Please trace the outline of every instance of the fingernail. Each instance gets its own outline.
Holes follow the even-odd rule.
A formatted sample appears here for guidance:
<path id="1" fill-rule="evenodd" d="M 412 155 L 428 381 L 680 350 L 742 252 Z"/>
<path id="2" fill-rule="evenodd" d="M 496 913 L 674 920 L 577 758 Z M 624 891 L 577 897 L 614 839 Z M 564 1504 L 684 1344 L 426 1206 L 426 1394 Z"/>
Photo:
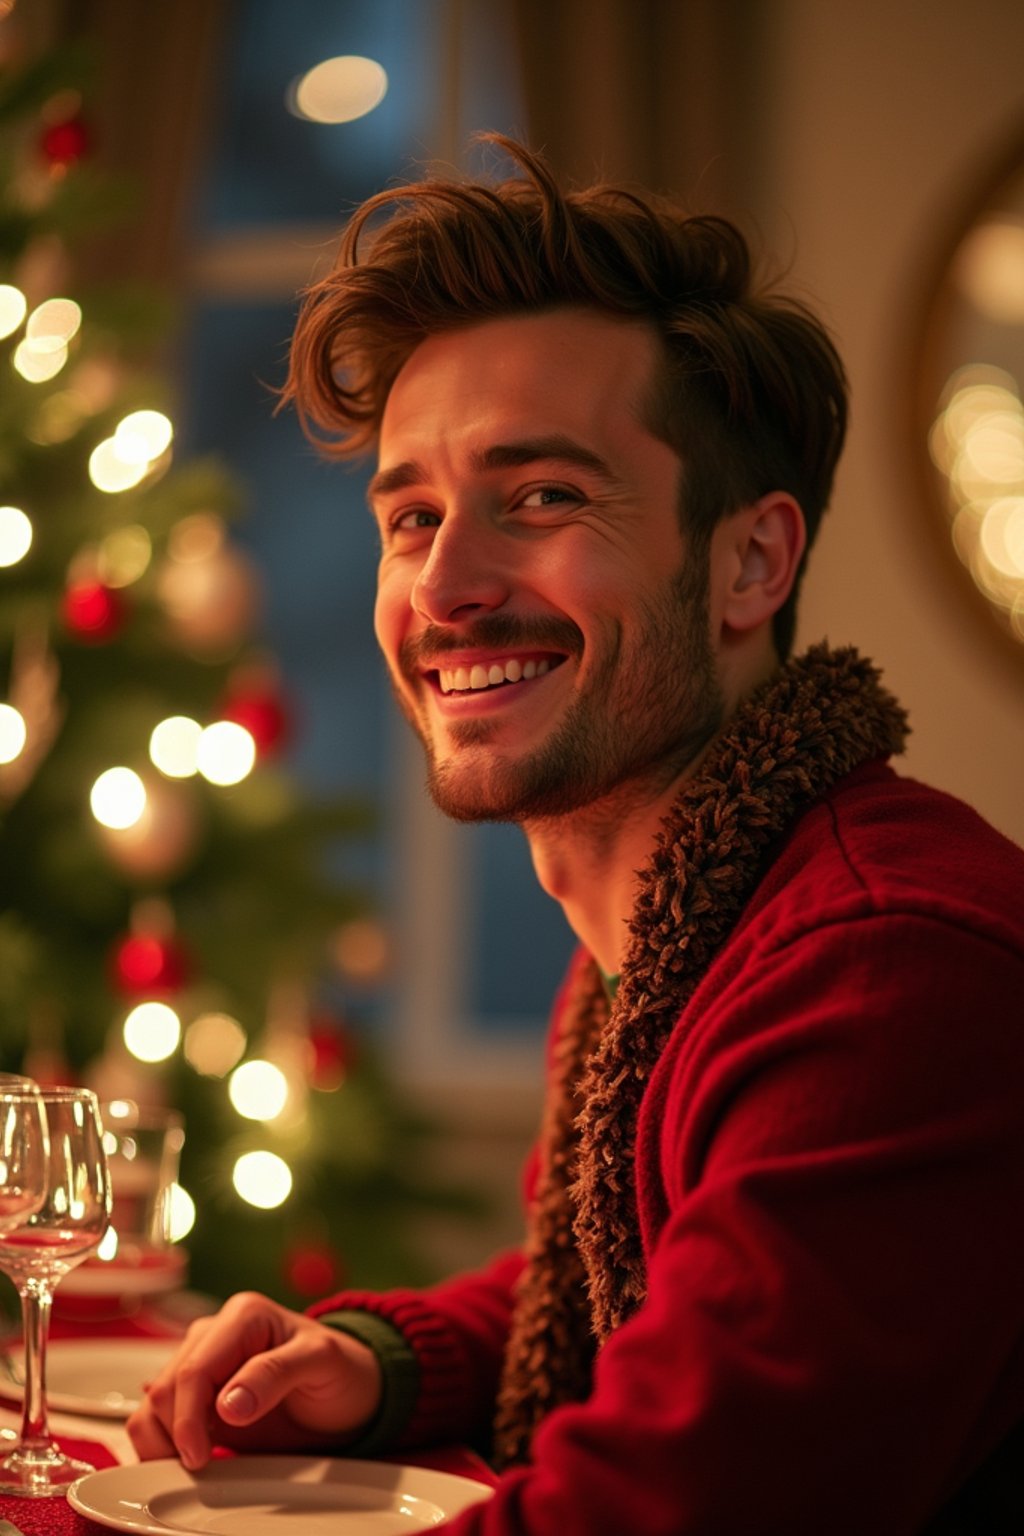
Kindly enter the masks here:
<path id="1" fill-rule="evenodd" d="M 179 1456 L 185 1468 L 190 1471 L 198 1470 L 203 1465 L 203 1459 L 196 1449 L 189 1445 L 179 1445 Z"/>
<path id="2" fill-rule="evenodd" d="M 228 1389 L 221 1398 L 221 1407 L 227 1409 L 233 1415 L 243 1418 L 251 1417 L 256 1409 L 256 1401 L 251 1391 L 242 1385 L 235 1385 Z"/>

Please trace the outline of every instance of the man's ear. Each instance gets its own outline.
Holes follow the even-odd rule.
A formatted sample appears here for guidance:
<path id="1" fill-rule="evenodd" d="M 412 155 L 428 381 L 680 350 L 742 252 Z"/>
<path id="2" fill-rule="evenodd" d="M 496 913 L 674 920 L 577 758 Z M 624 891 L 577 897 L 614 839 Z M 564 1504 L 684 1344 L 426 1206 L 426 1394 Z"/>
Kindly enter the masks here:
<path id="1" fill-rule="evenodd" d="M 759 500 L 726 517 L 715 531 L 724 539 L 726 580 L 721 617 L 723 626 L 737 632 L 748 632 L 770 619 L 784 603 L 792 589 L 806 544 L 806 529 L 802 510 L 793 497 L 784 492 L 771 492 Z"/>

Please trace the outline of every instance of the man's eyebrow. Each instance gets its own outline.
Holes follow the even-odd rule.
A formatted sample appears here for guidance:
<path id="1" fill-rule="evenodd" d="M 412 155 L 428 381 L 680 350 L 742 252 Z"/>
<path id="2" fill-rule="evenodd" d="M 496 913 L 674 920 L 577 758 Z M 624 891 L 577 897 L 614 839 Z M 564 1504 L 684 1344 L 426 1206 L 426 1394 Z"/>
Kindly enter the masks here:
<path id="1" fill-rule="evenodd" d="M 388 469 L 381 470 L 374 474 L 367 487 L 367 498 L 371 505 L 375 498 L 393 492 L 405 489 L 411 486 L 424 483 L 428 477 L 424 468 L 419 462 L 410 460 L 398 464 Z"/>
<path id="2" fill-rule="evenodd" d="M 601 456 L 564 434 L 553 434 L 492 445 L 473 454 L 470 460 L 471 466 L 477 473 L 523 466 L 542 461 L 553 461 L 577 467 L 615 484 L 620 483 L 607 462 Z M 408 460 L 377 472 L 368 483 L 367 496 L 371 504 L 376 498 L 427 482 L 430 476 L 419 461 Z"/>
<path id="3" fill-rule="evenodd" d="M 542 461 L 556 461 L 583 469 L 609 481 L 617 480 L 606 460 L 565 434 L 550 434 L 491 446 L 472 456 L 471 463 L 476 471 L 483 472 L 490 470 L 519 467 Z"/>

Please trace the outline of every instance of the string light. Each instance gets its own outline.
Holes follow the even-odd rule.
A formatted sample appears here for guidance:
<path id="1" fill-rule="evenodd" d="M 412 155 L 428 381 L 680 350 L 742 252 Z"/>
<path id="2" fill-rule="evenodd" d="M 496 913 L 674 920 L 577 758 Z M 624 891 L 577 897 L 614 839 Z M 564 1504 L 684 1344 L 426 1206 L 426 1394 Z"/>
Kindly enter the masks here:
<path id="1" fill-rule="evenodd" d="M 173 426 L 165 414 L 153 410 L 138 410 L 123 418 L 115 430 L 113 440 L 118 457 L 127 464 L 141 464 L 147 467 L 165 452 L 173 439 Z"/>
<path id="2" fill-rule="evenodd" d="M 27 311 L 27 300 L 21 290 L 10 284 L 0 284 L 0 339 L 4 339 L 14 333 L 21 324 Z"/>
<path id="3" fill-rule="evenodd" d="M 43 302 L 32 311 L 26 323 L 26 339 L 36 353 L 54 353 L 62 351 L 66 354 L 68 345 L 81 326 L 82 318 L 81 308 L 75 301 L 65 298 L 52 298 Z"/>
<path id="4" fill-rule="evenodd" d="M 189 1025 L 184 1038 L 184 1055 L 191 1066 L 202 1075 L 222 1077 L 236 1065 L 244 1053 L 247 1042 L 245 1031 L 237 1020 L 225 1013 L 212 1012 L 200 1015 Z"/>
<path id="5" fill-rule="evenodd" d="M 127 462 L 119 456 L 115 437 L 102 440 L 93 450 L 88 460 L 88 472 L 90 480 L 97 489 L 109 494 L 114 494 L 133 488 L 141 482 L 149 467 L 147 462 Z"/>
<path id="6" fill-rule="evenodd" d="M 154 765 L 167 777 L 181 779 L 194 776 L 198 770 L 198 751 L 203 729 L 197 721 L 185 716 L 173 716 L 162 721 L 153 729 L 149 744 L 149 755 Z"/>
<path id="7" fill-rule="evenodd" d="M 27 728 L 23 717 L 17 709 L 7 703 L 0 703 L 0 764 L 12 763 L 21 753 L 27 740 Z"/>
<path id="8" fill-rule="evenodd" d="M 171 1243 L 180 1242 L 193 1229 L 196 1213 L 195 1203 L 190 1194 L 179 1183 L 173 1182 L 168 1193 L 168 1236 Z"/>
<path id="9" fill-rule="evenodd" d="M 232 1104 L 240 1115 L 253 1120 L 270 1121 L 282 1113 L 288 1098 L 288 1083 L 282 1071 L 269 1061 L 255 1059 L 243 1064 L 234 1071 L 229 1081 L 228 1093 Z"/>
<path id="10" fill-rule="evenodd" d="M 265 1150 L 258 1150 L 242 1154 L 235 1163 L 231 1180 L 238 1195 L 248 1203 L 260 1209 L 273 1209 L 281 1205 L 291 1193 L 293 1182 L 292 1173 L 287 1163 L 276 1154 Z"/>
<path id="11" fill-rule="evenodd" d="M 123 1034 L 127 1050 L 139 1060 L 150 1064 L 165 1060 L 176 1050 L 181 1034 L 181 1023 L 178 1014 L 167 1004 L 157 1001 L 146 1001 L 133 1008 L 124 1021 Z"/>
<path id="12" fill-rule="evenodd" d="M 202 730 L 197 749 L 197 764 L 199 773 L 209 782 L 218 786 L 228 786 L 240 783 L 251 771 L 256 761 L 256 745 L 253 736 L 243 727 L 231 721 L 218 721 Z"/>
<path id="13" fill-rule="evenodd" d="M 97 573 L 105 586 L 117 589 L 127 587 L 139 579 L 147 569 L 152 559 L 152 542 L 148 532 L 142 525 L 132 524 L 114 530 L 104 537 L 97 552 Z"/>
<path id="14" fill-rule="evenodd" d="M 1004 370 L 971 364 L 955 373 L 948 383 L 943 406 L 928 437 L 931 455 L 949 490 L 952 541 L 957 554 L 982 593 L 1009 624 L 1012 633 L 1019 634 L 1018 620 L 1024 606 L 1024 410 L 1014 378 Z"/>
<path id="15" fill-rule="evenodd" d="M 17 563 L 29 552 L 33 538 L 33 529 L 30 519 L 21 509 L 13 506 L 1 506 L 0 511 L 0 567 L 8 567 Z"/>
<path id="16" fill-rule="evenodd" d="M 68 359 L 67 347 L 37 349 L 28 339 L 23 339 L 18 345 L 12 357 L 12 363 L 15 369 L 27 382 L 36 383 L 47 382 L 58 374 Z"/>
<path id="17" fill-rule="evenodd" d="M 146 791 L 142 779 L 131 769 L 119 766 L 107 770 L 97 778 L 90 793 L 90 806 L 95 819 L 102 825 L 112 830 L 125 830 L 138 822 L 146 810 Z"/>

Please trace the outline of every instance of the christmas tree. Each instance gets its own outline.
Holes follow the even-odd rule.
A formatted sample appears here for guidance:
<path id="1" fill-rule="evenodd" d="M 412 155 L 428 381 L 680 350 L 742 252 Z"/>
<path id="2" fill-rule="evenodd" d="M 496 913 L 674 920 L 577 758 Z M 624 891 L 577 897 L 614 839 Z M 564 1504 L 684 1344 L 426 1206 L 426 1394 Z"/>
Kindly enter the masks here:
<path id="1" fill-rule="evenodd" d="M 273 659 L 253 644 L 259 579 L 230 533 L 239 498 L 220 466 L 175 456 L 172 387 L 152 371 L 154 322 L 168 307 L 126 287 L 79 289 L 75 257 L 126 199 L 102 174 L 82 96 L 82 61 L 56 51 L 0 73 L 0 1066 L 50 1080 L 70 1076 L 94 1085 L 102 1096 L 181 1110 L 187 1131 L 170 1217 L 188 1252 L 192 1285 L 215 1296 L 254 1286 L 295 1305 L 344 1281 L 373 1285 L 425 1279 L 408 1217 L 436 1205 L 459 1210 L 472 1203 L 423 1179 L 425 1126 L 393 1090 L 364 1038 L 346 1021 L 347 1001 L 381 966 L 383 942 L 366 896 L 326 872 L 325 850 L 367 832 L 368 808 L 351 803 L 314 803 L 291 782 L 283 763 L 290 725 L 289 699 Z"/>

